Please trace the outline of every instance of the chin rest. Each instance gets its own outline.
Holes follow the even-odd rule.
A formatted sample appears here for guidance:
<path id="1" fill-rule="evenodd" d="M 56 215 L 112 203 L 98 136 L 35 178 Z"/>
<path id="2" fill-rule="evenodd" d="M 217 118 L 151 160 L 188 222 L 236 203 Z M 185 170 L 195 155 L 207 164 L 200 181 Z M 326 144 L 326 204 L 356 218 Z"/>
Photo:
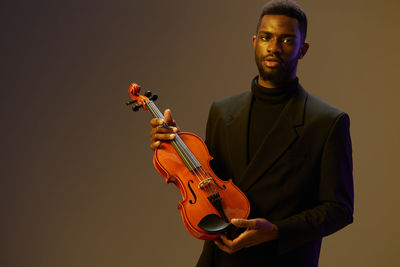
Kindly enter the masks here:
<path id="1" fill-rule="evenodd" d="M 234 225 L 225 221 L 219 216 L 215 214 L 208 214 L 210 215 L 206 215 L 199 223 L 198 226 L 202 229 L 208 232 L 208 233 L 215 234 L 225 233 L 230 231 L 236 228 Z"/>

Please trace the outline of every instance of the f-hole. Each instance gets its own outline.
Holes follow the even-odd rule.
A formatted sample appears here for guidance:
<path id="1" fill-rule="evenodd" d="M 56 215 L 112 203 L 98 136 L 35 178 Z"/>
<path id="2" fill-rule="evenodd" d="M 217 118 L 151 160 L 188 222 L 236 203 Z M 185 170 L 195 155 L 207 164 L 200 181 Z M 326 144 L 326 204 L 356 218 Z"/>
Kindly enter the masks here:
<path id="1" fill-rule="evenodd" d="M 194 200 L 189 200 L 190 205 L 191 204 L 195 204 L 197 201 L 197 197 L 191 186 L 191 183 L 194 183 L 193 180 L 189 180 L 188 182 L 188 186 L 190 190 L 191 191 L 194 198 Z"/>
<path id="2" fill-rule="evenodd" d="M 224 190 L 226 189 L 226 187 L 224 184 L 222 187 L 218 184 L 216 182 L 214 178 L 213 181 L 214 183 L 219 189 Z"/>

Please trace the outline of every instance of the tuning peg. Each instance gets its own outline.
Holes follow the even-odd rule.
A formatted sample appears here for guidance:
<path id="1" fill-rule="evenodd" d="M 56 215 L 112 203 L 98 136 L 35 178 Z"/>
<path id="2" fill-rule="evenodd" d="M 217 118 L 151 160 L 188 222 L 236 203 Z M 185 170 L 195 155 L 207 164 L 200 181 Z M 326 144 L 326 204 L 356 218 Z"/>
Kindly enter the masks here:
<path id="1" fill-rule="evenodd" d="M 135 111 L 135 112 L 139 110 L 141 106 L 137 104 L 133 105 L 135 106 L 132 106 L 133 111 Z"/>
<path id="2" fill-rule="evenodd" d="M 158 99 L 158 95 L 156 94 L 154 94 L 154 95 L 150 97 L 151 102 L 152 101 L 156 101 Z"/>
<path id="3" fill-rule="evenodd" d="M 150 97 L 152 95 L 151 91 L 146 91 L 144 95 L 147 97 Z"/>
<path id="4" fill-rule="evenodd" d="M 131 100 L 133 101 L 129 101 L 125 103 L 127 106 L 131 105 L 137 102 L 137 100 Z"/>

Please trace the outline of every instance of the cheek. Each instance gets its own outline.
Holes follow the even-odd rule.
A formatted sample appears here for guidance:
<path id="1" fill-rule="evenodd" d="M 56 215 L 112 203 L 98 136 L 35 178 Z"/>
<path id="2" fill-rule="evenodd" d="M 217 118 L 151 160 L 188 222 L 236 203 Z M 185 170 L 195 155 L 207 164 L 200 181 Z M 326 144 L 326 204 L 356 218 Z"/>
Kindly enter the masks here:
<path id="1" fill-rule="evenodd" d="M 260 45 L 259 45 L 255 47 L 255 53 L 257 57 L 261 57 L 265 55 L 266 51 L 266 48 Z"/>
<path id="2" fill-rule="evenodd" d="M 254 51 L 256 59 L 260 59 L 258 58 L 262 57 L 262 54 L 260 49 L 258 48 L 257 47 Z"/>
<path id="3" fill-rule="evenodd" d="M 285 50 L 285 54 L 287 55 L 287 59 L 291 60 L 292 59 L 298 59 L 300 54 L 300 49 L 297 47 L 287 47 Z"/>

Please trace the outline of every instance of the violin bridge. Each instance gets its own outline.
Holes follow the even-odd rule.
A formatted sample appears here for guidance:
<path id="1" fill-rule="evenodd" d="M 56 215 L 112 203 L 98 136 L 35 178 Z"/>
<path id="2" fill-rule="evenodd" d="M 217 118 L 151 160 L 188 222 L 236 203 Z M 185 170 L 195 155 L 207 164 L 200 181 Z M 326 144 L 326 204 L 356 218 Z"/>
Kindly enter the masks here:
<path id="1" fill-rule="evenodd" d="M 214 180 L 212 179 L 214 178 L 210 177 L 208 178 L 207 178 L 199 182 L 201 183 L 198 184 L 198 188 L 201 189 L 209 184 Z"/>

